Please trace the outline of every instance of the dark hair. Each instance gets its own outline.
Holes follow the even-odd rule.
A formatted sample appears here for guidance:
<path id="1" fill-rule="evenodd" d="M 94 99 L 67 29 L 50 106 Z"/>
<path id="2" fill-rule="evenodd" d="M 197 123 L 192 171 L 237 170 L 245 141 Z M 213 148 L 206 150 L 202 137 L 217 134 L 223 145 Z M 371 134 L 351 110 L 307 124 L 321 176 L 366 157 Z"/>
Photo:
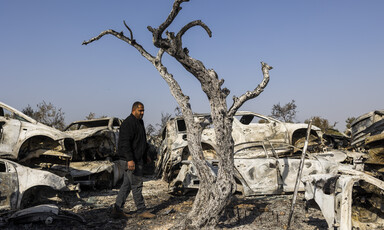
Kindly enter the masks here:
<path id="1" fill-rule="evenodd" d="M 132 107 L 132 111 L 141 105 L 142 106 L 144 106 L 143 103 L 142 103 L 138 101 L 137 101 L 133 103 Z"/>

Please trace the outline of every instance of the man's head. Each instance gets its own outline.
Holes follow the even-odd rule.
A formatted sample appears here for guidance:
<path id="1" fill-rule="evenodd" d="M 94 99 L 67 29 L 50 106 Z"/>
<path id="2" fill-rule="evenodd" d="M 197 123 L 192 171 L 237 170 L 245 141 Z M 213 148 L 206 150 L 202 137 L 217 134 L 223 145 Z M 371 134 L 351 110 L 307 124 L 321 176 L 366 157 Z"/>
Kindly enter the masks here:
<path id="1" fill-rule="evenodd" d="M 132 106 L 132 114 L 138 119 L 142 119 L 144 114 L 144 105 L 140 102 L 136 101 L 138 102 L 135 102 Z"/>

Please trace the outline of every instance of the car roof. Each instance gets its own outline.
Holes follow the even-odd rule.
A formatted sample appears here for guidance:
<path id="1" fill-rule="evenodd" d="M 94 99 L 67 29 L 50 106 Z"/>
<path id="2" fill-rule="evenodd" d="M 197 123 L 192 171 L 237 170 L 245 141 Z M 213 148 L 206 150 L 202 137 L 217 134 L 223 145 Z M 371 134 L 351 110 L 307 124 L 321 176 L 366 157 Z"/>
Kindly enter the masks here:
<path id="1" fill-rule="evenodd" d="M 253 112 L 249 111 L 237 111 L 235 114 L 235 116 L 252 115 L 258 116 L 264 118 L 275 121 L 276 122 L 282 122 L 278 120 L 269 116 L 267 116 Z M 204 117 L 211 116 L 211 114 L 209 113 L 193 113 L 194 117 Z M 183 119 L 183 116 L 178 116 L 173 119 Z"/>
<path id="2" fill-rule="evenodd" d="M 117 119 L 119 118 L 111 117 L 106 117 L 104 118 L 99 118 L 87 120 L 81 120 L 72 122 L 70 125 L 74 124 L 85 123 L 91 123 L 97 121 L 101 121 L 113 119 Z"/>

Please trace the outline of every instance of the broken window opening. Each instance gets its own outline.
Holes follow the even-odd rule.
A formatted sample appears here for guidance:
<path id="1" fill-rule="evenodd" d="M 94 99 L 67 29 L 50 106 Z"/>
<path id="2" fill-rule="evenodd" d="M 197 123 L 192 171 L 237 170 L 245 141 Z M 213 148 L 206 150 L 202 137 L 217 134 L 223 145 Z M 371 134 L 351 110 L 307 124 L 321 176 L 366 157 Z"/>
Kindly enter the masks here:
<path id="1" fill-rule="evenodd" d="M 186 132 L 186 125 L 184 120 L 177 120 L 177 127 L 179 132 Z"/>
<path id="2" fill-rule="evenodd" d="M 120 119 L 115 118 L 113 121 L 112 127 L 115 128 L 119 128 L 121 124 L 122 123 L 118 120 Z"/>
<path id="3" fill-rule="evenodd" d="M 2 115 L 0 115 L 6 118 L 14 118 L 14 114 L 10 111 L 4 108 L 1 108 L 2 112 Z"/>
<path id="4" fill-rule="evenodd" d="M 261 117 L 255 116 L 251 114 L 247 114 L 247 115 L 240 116 L 236 116 L 234 117 L 240 121 L 240 123 L 241 123 L 245 125 L 254 124 L 259 124 L 270 123 L 269 120 L 266 119 Z"/>
<path id="5" fill-rule="evenodd" d="M 0 172 L 6 172 L 6 167 L 4 162 L 0 162 Z"/>
<path id="6" fill-rule="evenodd" d="M 16 114 L 14 114 L 14 119 L 16 119 L 20 121 L 26 122 L 30 122 L 25 119 Z"/>

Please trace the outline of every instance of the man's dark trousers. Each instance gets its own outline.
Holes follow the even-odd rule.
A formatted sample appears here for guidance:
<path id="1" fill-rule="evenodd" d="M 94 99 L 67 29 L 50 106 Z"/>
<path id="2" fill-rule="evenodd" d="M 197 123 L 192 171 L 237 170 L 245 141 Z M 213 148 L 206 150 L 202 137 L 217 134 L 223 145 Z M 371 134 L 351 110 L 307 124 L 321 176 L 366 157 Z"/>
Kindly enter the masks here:
<path id="1" fill-rule="evenodd" d="M 119 208 L 123 208 L 127 198 L 131 190 L 132 190 L 133 199 L 137 208 L 137 212 L 141 213 L 142 212 L 146 209 L 143 196 L 142 197 L 143 179 L 143 165 L 138 163 L 135 164 L 135 170 L 131 171 L 127 169 L 127 163 L 128 162 L 124 161 L 125 166 L 123 182 L 117 196 L 116 200 L 116 204 Z"/>

